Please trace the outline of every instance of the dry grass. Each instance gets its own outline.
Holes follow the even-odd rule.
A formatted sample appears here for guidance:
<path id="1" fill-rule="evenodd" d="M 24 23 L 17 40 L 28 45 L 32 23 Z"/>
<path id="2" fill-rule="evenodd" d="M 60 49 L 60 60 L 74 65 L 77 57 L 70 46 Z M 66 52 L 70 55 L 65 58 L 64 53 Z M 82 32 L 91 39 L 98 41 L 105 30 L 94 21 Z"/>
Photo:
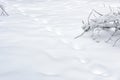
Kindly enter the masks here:
<path id="1" fill-rule="evenodd" d="M 82 21 L 83 25 L 82 28 L 84 32 L 81 34 L 75 37 L 75 39 L 76 39 L 82 36 L 87 32 L 92 32 L 93 34 L 92 33 L 92 38 L 95 37 L 94 34 L 100 35 L 98 34 L 100 34 L 100 31 L 111 31 L 112 29 L 112 33 L 113 32 L 110 36 L 105 42 L 107 43 L 108 42 L 113 38 L 115 38 L 114 35 L 115 37 L 116 33 L 120 31 L 120 9 L 119 7 L 117 11 L 113 11 L 111 7 L 110 8 L 110 12 L 106 14 L 103 14 L 93 9 L 90 13 L 88 17 L 88 21 L 86 22 Z M 116 35 L 119 36 L 118 39 L 115 40 L 113 46 L 117 45 L 116 44 L 120 39 L 120 35 Z M 98 31 L 95 33 L 96 29 Z M 97 18 L 96 16 L 97 14 Z"/>
<path id="2" fill-rule="evenodd" d="M 3 5 L 0 5 L 1 13 L 0 15 L 3 16 L 9 16 L 9 15 L 6 11 Z"/>

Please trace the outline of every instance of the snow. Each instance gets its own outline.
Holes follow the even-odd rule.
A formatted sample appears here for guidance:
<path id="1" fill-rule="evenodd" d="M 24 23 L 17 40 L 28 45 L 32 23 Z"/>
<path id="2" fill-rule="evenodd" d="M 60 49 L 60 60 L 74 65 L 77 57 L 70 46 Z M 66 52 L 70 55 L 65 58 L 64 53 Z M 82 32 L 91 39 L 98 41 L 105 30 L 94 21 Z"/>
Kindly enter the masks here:
<path id="1" fill-rule="evenodd" d="M 84 31 L 81 28 L 82 24 L 81 21 L 86 19 L 92 8 L 102 13 L 105 13 L 109 11 L 109 5 L 113 7 L 119 6 L 119 0 L 91 0 L 1 0 L 1 2 L 5 7 L 10 16 L 0 16 L 0 80 L 119 80 L 120 78 L 119 73 L 120 75 L 120 66 L 119 59 L 120 55 L 119 46 L 112 47 L 113 42 L 105 43 L 102 39 L 100 43 L 98 43 L 91 39 L 89 33 L 77 39 L 73 39 L 78 35 Z"/>

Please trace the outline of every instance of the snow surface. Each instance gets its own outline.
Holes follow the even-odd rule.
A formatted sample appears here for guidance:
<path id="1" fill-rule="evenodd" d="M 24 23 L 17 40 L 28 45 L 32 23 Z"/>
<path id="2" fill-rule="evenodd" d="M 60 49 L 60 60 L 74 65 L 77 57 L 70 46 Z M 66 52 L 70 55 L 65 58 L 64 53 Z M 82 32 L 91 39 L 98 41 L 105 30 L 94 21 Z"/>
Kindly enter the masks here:
<path id="1" fill-rule="evenodd" d="M 119 60 L 120 56 L 120 47 L 112 47 L 113 42 L 107 43 L 103 41 L 97 43 L 89 37 L 91 35 L 86 34 L 78 39 L 73 39 L 82 32 L 81 25 L 82 25 L 81 21 L 86 19 L 91 10 L 91 9 L 95 9 L 100 12 L 104 13 L 109 11 L 109 6 L 115 7 L 119 5 L 120 1 L 118 0 L 90 0 L 1 0 L 1 2 L 5 7 L 10 16 L 0 16 L 0 80 L 120 80 L 120 64 Z"/>

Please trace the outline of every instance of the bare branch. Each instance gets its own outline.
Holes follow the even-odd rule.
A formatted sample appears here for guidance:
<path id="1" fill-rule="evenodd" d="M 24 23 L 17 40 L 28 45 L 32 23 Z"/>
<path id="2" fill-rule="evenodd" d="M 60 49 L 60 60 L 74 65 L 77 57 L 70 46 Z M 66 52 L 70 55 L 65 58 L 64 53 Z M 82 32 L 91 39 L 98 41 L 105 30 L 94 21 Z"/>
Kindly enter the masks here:
<path id="1" fill-rule="evenodd" d="M 83 33 L 75 37 L 74 39 L 76 39 L 80 37 L 85 34 L 86 31 L 83 32 Z"/>
<path id="2" fill-rule="evenodd" d="M 85 23 L 82 19 L 82 24 L 86 24 Z"/>
<path id="3" fill-rule="evenodd" d="M 1 15 L 3 15 L 6 16 L 4 15 L 9 16 L 9 15 L 5 10 L 3 6 L 4 5 L 0 5 L 0 8 L 2 11 Z"/>
<path id="4" fill-rule="evenodd" d="M 113 48 L 120 39 L 120 37 L 114 42 L 113 46 Z"/>
<path id="5" fill-rule="evenodd" d="M 97 13 L 98 15 L 102 16 L 104 15 L 100 13 L 93 9 L 93 11 Z"/>
<path id="6" fill-rule="evenodd" d="M 110 41 L 115 34 L 116 34 L 118 30 L 115 30 L 115 31 L 106 42 L 106 43 Z"/>

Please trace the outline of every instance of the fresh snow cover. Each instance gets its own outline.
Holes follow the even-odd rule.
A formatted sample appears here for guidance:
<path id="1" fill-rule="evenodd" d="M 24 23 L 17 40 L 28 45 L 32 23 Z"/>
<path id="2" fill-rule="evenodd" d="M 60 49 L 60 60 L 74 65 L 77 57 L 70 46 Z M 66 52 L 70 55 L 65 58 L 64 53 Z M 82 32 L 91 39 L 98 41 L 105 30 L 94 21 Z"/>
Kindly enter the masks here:
<path id="1" fill-rule="evenodd" d="M 114 47 L 112 46 L 114 42 L 110 41 L 109 43 L 105 43 L 105 41 L 100 38 L 100 39 L 96 40 L 92 40 L 88 33 L 77 39 L 73 39 L 84 31 L 81 28 L 82 24 L 82 20 L 86 20 L 91 10 L 94 9 L 103 14 L 107 13 L 110 11 L 109 7 L 111 6 L 113 8 L 120 7 L 120 0 L 1 0 L 0 4 L 4 5 L 5 8 L 9 15 L 10 16 L 0 16 L 0 80 L 120 80 L 120 42 Z M 107 40 L 106 36 L 111 36 L 105 33 L 103 39 Z M 99 40 L 101 41 L 98 43 L 96 42 Z"/>

